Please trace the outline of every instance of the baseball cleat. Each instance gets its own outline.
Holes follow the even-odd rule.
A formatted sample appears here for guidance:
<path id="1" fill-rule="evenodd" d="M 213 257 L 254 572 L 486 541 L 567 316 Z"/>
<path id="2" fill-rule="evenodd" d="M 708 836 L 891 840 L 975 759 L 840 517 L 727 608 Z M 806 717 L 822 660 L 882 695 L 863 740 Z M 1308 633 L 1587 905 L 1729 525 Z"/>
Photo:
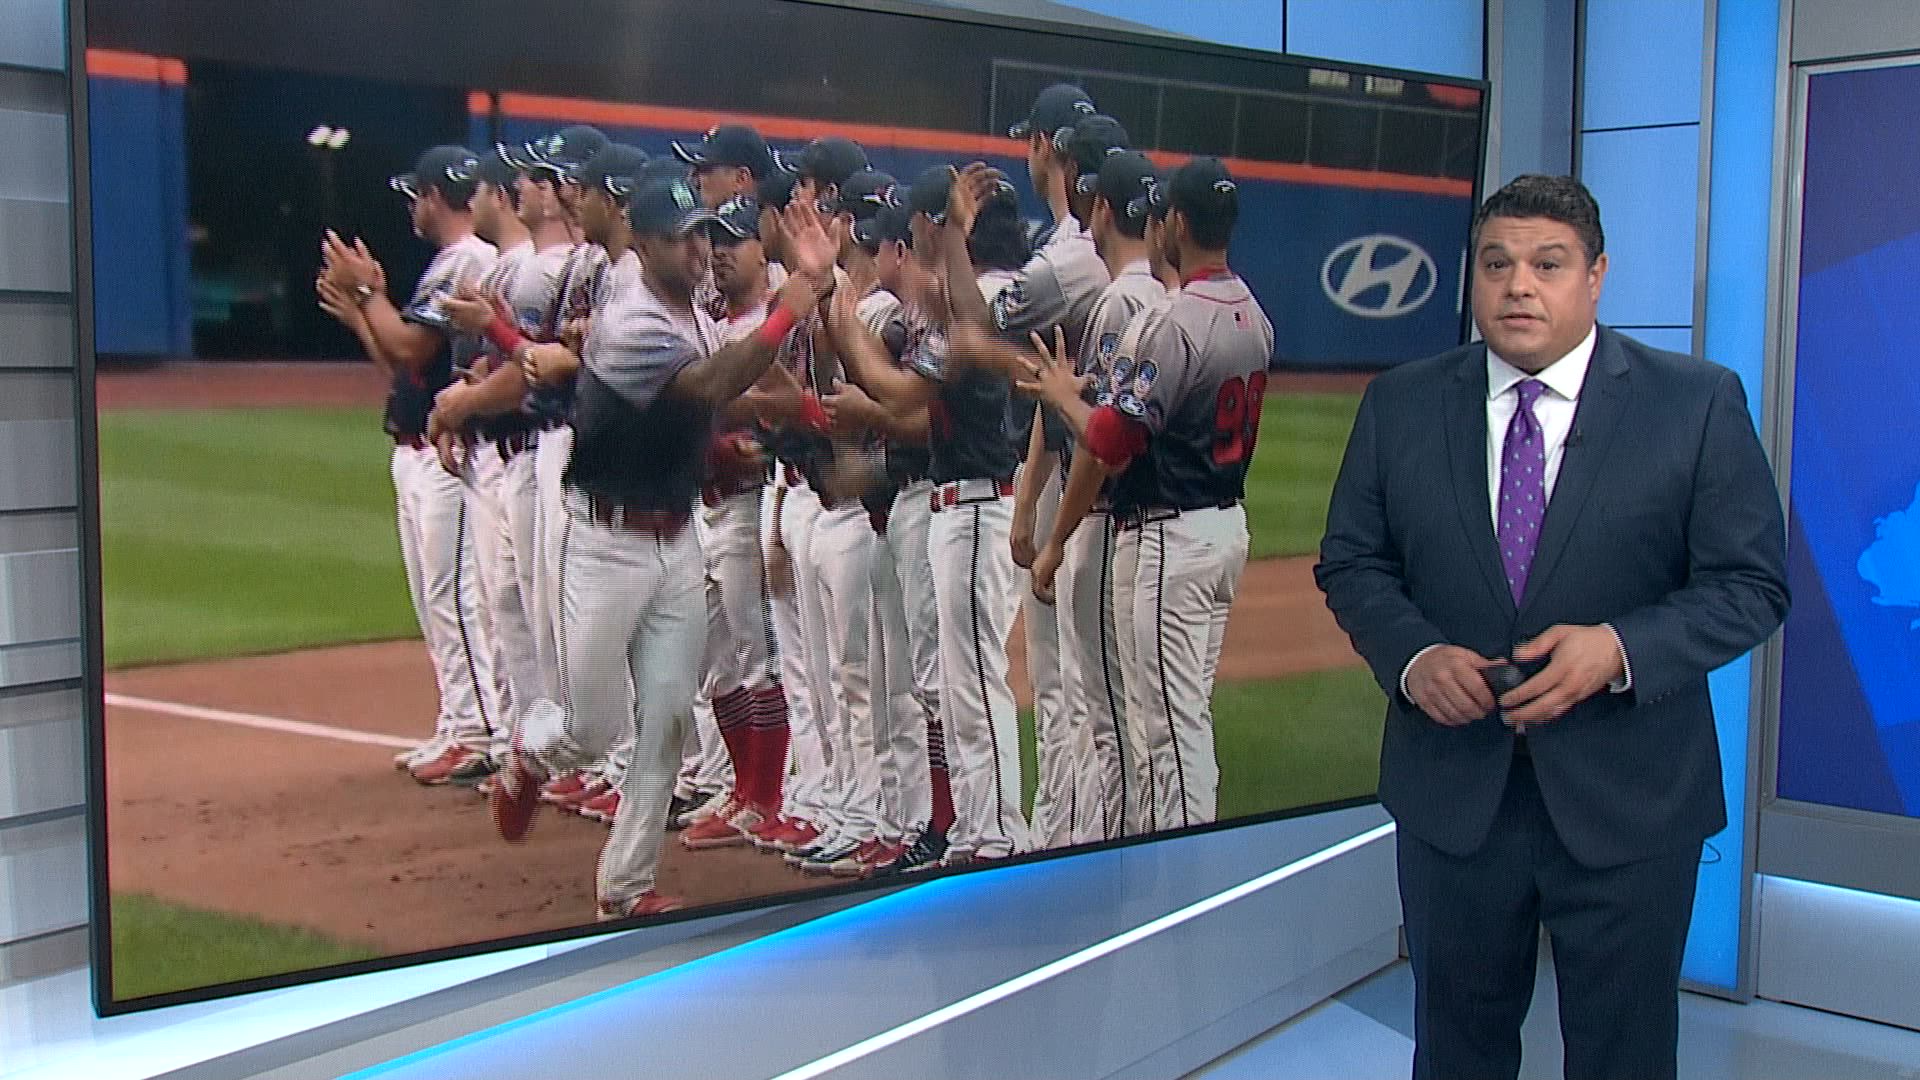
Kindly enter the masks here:
<path id="1" fill-rule="evenodd" d="M 776 840 L 792 827 L 792 820 L 776 814 L 764 817 L 760 823 L 749 830 L 748 840 L 755 848 L 764 851 L 777 850 L 774 845 Z"/>
<path id="2" fill-rule="evenodd" d="M 597 905 L 596 921 L 606 922 L 632 918 L 643 918 L 680 910 L 686 905 L 679 898 L 664 896 L 651 889 L 625 902 L 602 901 Z"/>
<path id="3" fill-rule="evenodd" d="M 438 734 L 427 740 L 394 755 L 392 760 L 397 771 L 409 771 L 441 755 L 448 745 Z"/>
<path id="4" fill-rule="evenodd" d="M 762 815 L 751 807 L 730 800 L 715 813 L 693 823 L 685 830 L 681 838 L 683 845 L 690 850 L 701 850 L 745 845 L 749 840 L 748 830 L 762 821 Z"/>
<path id="5" fill-rule="evenodd" d="M 689 814 L 704 803 L 706 796 L 700 792 L 690 796 L 673 795 L 667 810 L 666 827 L 670 832 L 685 828 L 688 822 L 682 820 L 683 816 Z"/>
<path id="6" fill-rule="evenodd" d="M 553 801 L 554 805 L 562 811 L 582 816 L 589 816 L 585 809 L 586 805 L 605 796 L 612 791 L 612 787 L 604 780 L 592 779 L 567 795 Z"/>
<path id="7" fill-rule="evenodd" d="M 834 862 L 828 868 L 828 872 L 837 877 L 862 877 L 870 875 L 878 863 L 896 856 L 902 848 L 887 844 L 877 838 L 864 843 L 851 855 Z"/>
<path id="8" fill-rule="evenodd" d="M 947 849 L 947 842 L 943 833 L 927 832 L 917 837 L 898 858 L 877 872 L 883 874 L 892 874 L 914 872 L 940 865 Z"/>
<path id="9" fill-rule="evenodd" d="M 544 802 L 560 804 L 577 794 L 587 783 L 586 777 L 580 771 L 574 771 L 550 781 L 542 787 L 541 798 Z"/>
<path id="10" fill-rule="evenodd" d="M 731 807 L 735 802 L 733 792 L 723 789 L 706 796 L 699 806 L 682 816 L 679 827 L 685 828 L 690 827 L 717 813 L 724 807 Z"/>
<path id="11" fill-rule="evenodd" d="M 578 804 L 575 811 L 582 817 L 608 825 L 612 824 L 617 815 L 621 800 L 619 792 L 615 790 L 607 790 L 592 798 Z"/>
<path id="12" fill-rule="evenodd" d="M 511 843 L 523 842 L 540 807 L 540 778 L 531 769 L 518 751 L 509 751 L 505 762 L 497 774 L 495 790 L 489 800 L 490 808 L 496 827 L 504 839 Z"/>
<path id="13" fill-rule="evenodd" d="M 486 754 L 477 752 L 467 754 L 449 771 L 446 783 L 463 786 L 471 786 L 476 785 L 497 771 L 498 765 Z"/>
<path id="14" fill-rule="evenodd" d="M 472 757 L 484 758 L 483 754 L 455 745 L 449 747 L 437 757 L 410 770 L 410 774 L 417 783 L 428 786 L 439 786 L 451 782 L 453 774 L 467 764 Z"/>
<path id="15" fill-rule="evenodd" d="M 833 866 L 844 861 L 852 862 L 864 846 L 864 842 L 855 841 L 849 838 L 842 840 L 836 844 L 820 847 L 811 855 L 799 863 L 799 869 L 808 874 L 820 875 L 832 873 Z"/>
<path id="16" fill-rule="evenodd" d="M 769 848 L 782 854 L 791 854 L 807 847 L 817 841 L 821 834 L 821 830 L 810 823 L 796 818 L 788 818 L 786 827 L 769 839 Z"/>

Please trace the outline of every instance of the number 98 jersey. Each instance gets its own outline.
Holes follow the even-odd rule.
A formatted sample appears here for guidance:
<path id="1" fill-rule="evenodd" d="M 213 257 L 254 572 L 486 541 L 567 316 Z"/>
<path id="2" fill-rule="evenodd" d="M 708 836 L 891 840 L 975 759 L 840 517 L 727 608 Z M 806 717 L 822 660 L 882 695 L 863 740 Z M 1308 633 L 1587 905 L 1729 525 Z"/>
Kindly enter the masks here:
<path id="1" fill-rule="evenodd" d="M 1151 436 L 1147 448 L 1120 477 L 1114 492 L 1115 510 L 1128 511 L 1150 508 L 1198 509 L 1235 503 L 1244 497 L 1245 479 L 1255 445 L 1274 343 L 1273 326 L 1242 279 L 1223 269 L 1190 278 L 1169 305 L 1144 309 L 1120 338 L 1101 403 L 1146 426 Z"/>

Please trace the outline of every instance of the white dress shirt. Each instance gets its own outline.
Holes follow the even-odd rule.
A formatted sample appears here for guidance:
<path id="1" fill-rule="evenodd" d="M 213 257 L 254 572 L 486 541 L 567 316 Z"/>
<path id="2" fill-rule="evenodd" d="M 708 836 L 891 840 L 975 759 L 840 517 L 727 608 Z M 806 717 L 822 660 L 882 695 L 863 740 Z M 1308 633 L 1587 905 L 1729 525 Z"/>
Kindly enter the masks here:
<path id="1" fill-rule="evenodd" d="M 1598 328 L 1591 330 L 1570 352 L 1532 376 L 1497 356 L 1490 348 L 1487 353 L 1486 450 L 1490 526 L 1497 532 L 1502 460 L 1506 433 L 1519 407 L 1519 384 L 1532 377 L 1547 387 L 1534 402 L 1534 414 L 1545 439 L 1544 493 L 1550 504 L 1574 422 L 1579 396 L 1593 355 Z M 1601 624 L 1614 634 L 1623 662 L 1624 676 L 1607 687 L 1618 694 L 1632 688 L 1631 666 L 1617 632 L 1610 624 Z M 1400 681 L 1401 696 L 1406 696 L 1406 677 L 1414 662 L 1440 645 L 1433 645 L 1416 652 L 1403 670 Z"/>

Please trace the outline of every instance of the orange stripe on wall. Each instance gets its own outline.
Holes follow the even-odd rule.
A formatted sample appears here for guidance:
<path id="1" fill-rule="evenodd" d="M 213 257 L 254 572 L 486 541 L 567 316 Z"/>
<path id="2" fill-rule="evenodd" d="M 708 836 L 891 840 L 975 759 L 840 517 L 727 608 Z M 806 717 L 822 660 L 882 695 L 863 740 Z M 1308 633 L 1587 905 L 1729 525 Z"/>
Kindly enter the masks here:
<path id="1" fill-rule="evenodd" d="M 767 138 L 803 142 L 827 135 L 843 136 L 869 146 L 894 147 L 966 155 L 987 155 L 1025 158 L 1026 143 L 1011 139 L 938 130 L 827 121 L 661 106 L 613 103 L 505 92 L 498 95 L 501 113 L 514 118 L 684 132 L 691 136 L 723 123 L 751 124 Z M 1225 158 L 1229 170 L 1237 177 L 1317 185 L 1470 197 L 1473 189 L 1471 181 L 1308 165 Z M 1164 167 L 1178 165 L 1193 156 L 1154 150 L 1148 155 Z M 487 111 L 483 93 L 470 96 L 470 108 L 478 115 Z"/>
<path id="2" fill-rule="evenodd" d="M 101 49 L 88 49 L 86 53 L 86 71 L 90 75 L 160 83 L 177 86 L 186 84 L 187 72 L 185 64 L 181 60 L 136 53 Z"/>

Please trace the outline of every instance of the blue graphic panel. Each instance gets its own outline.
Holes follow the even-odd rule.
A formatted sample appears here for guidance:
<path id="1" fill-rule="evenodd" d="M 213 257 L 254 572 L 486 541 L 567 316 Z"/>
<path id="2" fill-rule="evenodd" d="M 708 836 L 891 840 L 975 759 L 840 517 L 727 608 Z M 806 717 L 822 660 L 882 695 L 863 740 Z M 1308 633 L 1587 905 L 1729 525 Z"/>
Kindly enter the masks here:
<path id="1" fill-rule="evenodd" d="M 1920 120 L 1920 65 L 1812 76 L 1808 89 L 1804 213 L 1793 431 L 1791 585 L 1797 602 L 1786 626 L 1777 790 L 1783 798 L 1920 817 L 1920 445 L 1912 436 L 1920 403 L 1920 372 L 1912 361 L 1920 336 L 1920 310 L 1911 299 L 1920 285 L 1920 221 L 1909 212 L 1884 212 L 1889 198 L 1865 190 L 1910 187 L 1899 179 L 1920 175 L 1920 146 L 1911 137 Z"/>
<path id="2" fill-rule="evenodd" d="M 88 79 L 90 141 L 96 146 L 112 146 L 113 152 L 93 155 L 90 171 L 94 289 L 96 300 L 95 351 L 104 355 L 190 356 L 192 351 L 183 86 L 154 81 L 94 75 Z"/>

